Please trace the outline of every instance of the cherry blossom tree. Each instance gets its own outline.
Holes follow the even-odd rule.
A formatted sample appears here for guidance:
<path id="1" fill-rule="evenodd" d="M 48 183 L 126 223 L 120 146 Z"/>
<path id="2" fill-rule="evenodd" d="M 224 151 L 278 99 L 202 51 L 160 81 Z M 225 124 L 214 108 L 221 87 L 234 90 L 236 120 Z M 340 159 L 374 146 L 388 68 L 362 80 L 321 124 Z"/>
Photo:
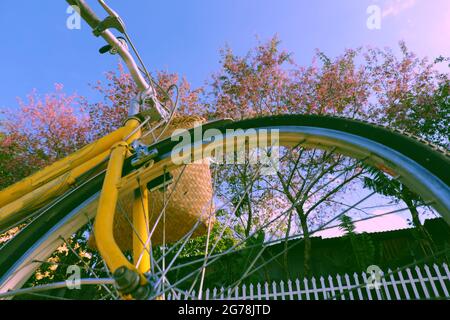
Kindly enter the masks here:
<path id="1" fill-rule="evenodd" d="M 89 141 L 90 131 L 90 118 L 86 111 L 83 107 L 81 97 L 76 94 L 66 95 L 61 84 L 55 84 L 55 92 L 42 96 L 35 90 L 24 100 L 19 99 L 19 110 L 3 110 L 4 119 L 2 123 L 3 137 L 0 141 L 0 154 L 5 158 L 1 163 L 0 187 L 4 187 L 61 158 L 79 149 Z"/>
<path id="2" fill-rule="evenodd" d="M 265 115 L 297 113 L 331 115 L 355 118 L 374 122 L 410 132 L 432 140 L 445 138 L 444 126 L 439 116 L 446 113 L 448 106 L 442 106 L 449 78 L 435 70 L 434 63 L 417 57 L 401 42 L 399 56 L 389 49 L 367 48 L 348 50 L 338 57 L 331 58 L 321 51 L 317 51 L 310 66 L 303 67 L 296 64 L 292 55 L 280 49 L 280 41 L 275 37 L 266 43 L 260 44 L 243 56 L 236 56 L 229 47 L 221 51 L 221 69 L 213 76 L 205 102 L 212 117 L 230 117 L 236 119 Z M 277 178 L 267 182 L 272 196 L 284 198 L 285 203 L 295 206 L 296 217 L 290 216 L 287 222 L 281 226 L 288 236 L 293 231 L 303 235 L 305 248 L 304 269 L 307 275 L 310 269 L 311 251 L 310 233 L 314 226 L 320 225 L 320 221 L 327 221 L 336 210 L 340 195 L 350 188 L 364 188 L 363 178 L 368 172 L 354 161 L 318 150 L 288 150 L 289 157 L 285 160 Z M 257 220 L 257 214 L 247 202 L 252 201 L 256 203 L 263 198 L 261 191 L 248 185 L 252 171 L 243 169 L 230 176 L 240 177 L 239 181 L 233 181 L 233 186 L 240 190 L 235 194 L 242 194 L 248 189 L 248 196 L 240 202 L 239 215 L 247 218 L 246 234 L 249 234 L 250 219 Z M 328 183 L 338 173 L 343 173 L 343 177 L 337 185 Z M 419 128 L 429 128 L 428 132 Z M 274 195 L 274 190 L 280 191 Z"/>
<path id="3" fill-rule="evenodd" d="M 203 88 L 192 88 L 187 80 L 175 74 L 162 71 L 154 73 L 162 103 L 168 103 L 167 91 L 174 98 L 173 84 L 178 84 L 179 114 L 197 114 L 209 119 L 229 117 L 236 119 L 267 115 L 303 113 L 342 116 L 371 121 L 409 132 L 448 147 L 448 114 L 449 106 L 448 91 L 449 85 L 448 74 L 435 70 L 435 63 L 417 57 L 401 42 L 399 55 L 390 49 L 366 48 L 349 49 L 336 57 L 330 57 L 318 49 L 309 66 L 297 65 L 293 55 L 281 49 L 281 43 L 276 36 L 267 42 L 259 44 L 243 56 L 237 55 L 228 47 L 221 51 L 220 68 Z M 76 94 L 65 95 L 62 85 L 55 85 L 55 92 L 41 96 L 34 90 L 25 101 L 20 101 L 18 111 L 4 111 L 0 139 L 0 187 L 4 187 L 61 158 L 119 127 L 126 118 L 129 100 L 138 90 L 129 75 L 120 64 L 118 70 L 106 73 L 106 80 L 96 82 L 91 87 L 104 97 L 101 101 L 92 101 Z M 217 190 L 245 196 L 244 201 L 234 202 L 237 222 L 242 221 L 241 236 L 248 236 L 262 224 L 269 208 L 294 206 L 294 212 L 273 234 L 289 236 L 299 234 L 304 238 L 305 252 L 304 270 L 309 273 L 312 249 L 310 235 L 312 229 L 331 217 L 342 202 L 341 194 L 356 188 L 365 188 L 361 178 L 367 177 L 366 172 L 358 163 L 328 151 L 297 148 L 282 151 L 284 157 L 279 174 L 268 178 L 262 183 L 256 184 L 249 178 L 254 172 L 254 167 L 227 168 L 222 174 L 224 184 Z M 341 173 L 343 178 L 330 184 L 331 176 Z M 447 62 L 443 57 L 436 62 Z"/>

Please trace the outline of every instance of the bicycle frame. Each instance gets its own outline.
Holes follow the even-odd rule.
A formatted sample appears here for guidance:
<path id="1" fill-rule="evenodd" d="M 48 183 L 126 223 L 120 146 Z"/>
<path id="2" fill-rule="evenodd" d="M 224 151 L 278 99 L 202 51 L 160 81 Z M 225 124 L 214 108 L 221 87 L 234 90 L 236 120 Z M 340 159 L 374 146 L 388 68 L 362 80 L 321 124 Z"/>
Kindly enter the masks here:
<path id="1" fill-rule="evenodd" d="M 138 274 L 141 285 L 147 284 L 147 280 L 144 274 L 150 267 L 149 245 L 143 245 L 140 239 L 148 239 L 148 192 L 145 186 L 141 186 L 136 189 L 133 206 L 133 223 L 137 232 L 133 235 L 133 255 L 136 266 L 128 261 L 113 238 L 113 226 L 115 211 L 119 193 L 118 187 L 121 183 L 124 160 L 130 155 L 130 144 L 141 136 L 141 119 L 136 115 L 140 110 L 136 109 L 136 100 L 134 97 L 130 106 L 129 117 L 124 126 L 63 159 L 0 192 L 0 226 L 9 224 L 13 221 L 19 221 L 31 210 L 68 190 L 76 183 L 77 179 L 107 159 L 108 164 L 98 206 L 94 229 L 98 250 L 112 273 L 123 266 Z M 98 33 L 119 54 L 126 64 L 141 93 L 151 93 L 156 99 L 156 91 L 145 79 L 141 73 L 133 57 L 124 44 L 106 27 Z M 95 31 L 102 22 L 95 15 L 84 0 L 65 0 L 72 6 L 76 6 L 81 16 Z M 107 6 L 102 0 L 98 0 L 109 14 L 108 18 L 119 19 L 116 13 Z"/>

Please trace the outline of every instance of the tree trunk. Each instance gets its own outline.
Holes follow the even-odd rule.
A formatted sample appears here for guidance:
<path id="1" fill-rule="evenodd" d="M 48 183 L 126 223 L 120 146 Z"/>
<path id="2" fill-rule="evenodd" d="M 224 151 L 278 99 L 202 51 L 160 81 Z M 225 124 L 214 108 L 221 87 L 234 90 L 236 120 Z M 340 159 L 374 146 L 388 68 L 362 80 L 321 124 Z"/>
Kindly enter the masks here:
<path id="1" fill-rule="evenodd" d="M 245 232 L 246 237 L 248 237 L 250 235 L 252 224 L 252 209 L 251 205 L 252 205 L 250 197 L 248 193 L 245 194 L 244 201 L 246 202 L 248 210 L 248 217 L 247 224 Z"/>
<path id="2" fill-rule="evenodd" d="M 430 235 L 421 222 L 419 216 L 417 209 L 412 200 L 408 196 L 403 193 L 403 200 L 407 206 L 411 214 L 413 224 L 419 236 L 418 238 L 419 244 L 425 256 L 434 255 L 434 244 L 432 239 Z"/>
<path id="3" fill-rule="evenodd" d="M 287 229 L 285 234 L 284 249 L 284 253 L 283 262 L 285 271 L 286 279 L 290 279 L 289 265 L 288 256 L 288 248 L 289 240 L 288 240 L 291 228 L 292 212 L 292 210 L 289 214 Z"/>
<path id="4" fill-rule="evenodd" d="M 307 218 L 304 214 L 302 208 L 297 208 L 296 206 L 296 210 L 299 216 L 303 234 L 304 248 L 304 272 L 306 277 L 310 276 L 311 274 L 311 241 L 310 235 L 307 222 Z"/>

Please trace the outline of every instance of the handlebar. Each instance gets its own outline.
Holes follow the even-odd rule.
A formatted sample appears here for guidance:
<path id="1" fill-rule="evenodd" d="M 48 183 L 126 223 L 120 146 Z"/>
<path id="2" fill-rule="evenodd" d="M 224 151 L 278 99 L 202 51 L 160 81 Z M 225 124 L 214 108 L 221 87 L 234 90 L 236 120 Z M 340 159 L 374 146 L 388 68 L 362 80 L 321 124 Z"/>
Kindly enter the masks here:
<path id="1" fill-rule="evenodd" d="M 81 16 L 88 24 L 92 29 L 94 29 L 98 26 L 101 21 L 100 20 L 96 15 L 89 7 L 85 2 L 84 0 L 66 0 L 69 5 L 79 7 Z"/>
<path id="2" fill-rule="evenodd" d="M 128 50 L 117 38 L 110 30 L 105 30 L 99 34 L 104 38 L 112 47 L 117 48 L 117 52 L 125 62 L 129 70 L 132 77 L 140 90 L 143 91 L 150 89 L 154 90 L 147 82 L 141 73 L 133 57 Z M 92 10 L 88 5 L 85 0 L 66 0 L 69 5 L 79 7 L 81 17 L 87 22 L 90 27 L 94 30 L 98 27 L 101 21 Z"/>

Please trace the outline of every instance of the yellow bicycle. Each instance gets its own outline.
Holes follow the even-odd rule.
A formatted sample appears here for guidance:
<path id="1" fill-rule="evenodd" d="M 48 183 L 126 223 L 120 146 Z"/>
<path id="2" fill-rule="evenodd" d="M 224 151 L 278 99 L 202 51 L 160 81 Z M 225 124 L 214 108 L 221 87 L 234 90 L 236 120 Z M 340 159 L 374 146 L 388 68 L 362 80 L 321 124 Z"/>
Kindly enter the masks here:
<path id="1" fill-rule="evenodd" d="M 160 103 L 155 86 L 147 72 L 138 66 L 128 48 L 131 43 L 121 18 L 101 0 L 109 16 L 103 20 L 98 19 L 83 0 L 67 0 L 69 4 L 78 6 L 82 17 L 108 45 L 102 50 L 120 54 L 141 92 L 130 100 L 130 114 L 123 127 L 44 169 L 0 192 L 0 233 L 21 225 L 21 231 L 0 248 L 0 299 L 32 294 L 36 295 L 67 286 L 67 282 L 57 282 L 39 286 L 23 287 L 34 273 L 63 244 L 80 230 L 92 229 L 88 240 L 105 262 L 107 277 L 96 277 L 95 267 L 85 266 L 90 278 L 79 279 L 82 286 L 100 286 L 107 298 L 146 299 L 175 298 L 204 298 L 207 289 L 209 297 L 232 296 L 236 288 L 258 274 L 269 279 L 275 262 L 279 261 L 309 233 L 309 237 L 326 229 L 335 228 L 339 217 L 355 210 L 361 211 L 361 204 L 373 205 L 372 197 L 379 197 L 375 191 L 353 192 L 352 186 L 375 170 L 385 173 L 388 181 L 400 182 L 422 199 L 416 203 L 418 208 L 441 216 L 450 224 L 450 162 L 448 153 L 413 137 L 372 124 L 344 118 L 304 115 L 285 115 L 235 121 L 222 120 L 205 123 L 196 117 L 177 118 L 174 111 Z M 295 213 L 299 210 L 320 216 L 312 231 L 304 230 Z M 294 200 L 276 202 L 275 178 L 280 188 L 302 190 Z M 258 147 L 257 158 L 264 161 L 252 161 L 245 157 L 238 162 L 240 151 L 248 155 L 251 145 Z M 310 171 L 302 170 L 298 160 L 307 153 L 313 167 Z M 399 213 L 411 208 L 396 206 L 383 214 Z M 320 193 L 324 194 L 324 200 L 313 203 L 308 200 Z M 258 207 L 249 207 L 249 196 L 257 197 Z M 194 240 L 200 251 L 188 254 Z M 119 30 L 126 38 L 115 37 L 111 29 Z M 243 180 L 230 180 L 230 175 L 245 176 Z M 315 180 L 322 183 L 308 189 L 309 182 Z M 222 249 L 220 242 L 229 239 L 229 245 Z M 334 196 L 346 188 L 338 200 Z M 218 158 L 232 160 L 220 162 Z M 232 271 L 228 268 L 240 264 Z"/>

